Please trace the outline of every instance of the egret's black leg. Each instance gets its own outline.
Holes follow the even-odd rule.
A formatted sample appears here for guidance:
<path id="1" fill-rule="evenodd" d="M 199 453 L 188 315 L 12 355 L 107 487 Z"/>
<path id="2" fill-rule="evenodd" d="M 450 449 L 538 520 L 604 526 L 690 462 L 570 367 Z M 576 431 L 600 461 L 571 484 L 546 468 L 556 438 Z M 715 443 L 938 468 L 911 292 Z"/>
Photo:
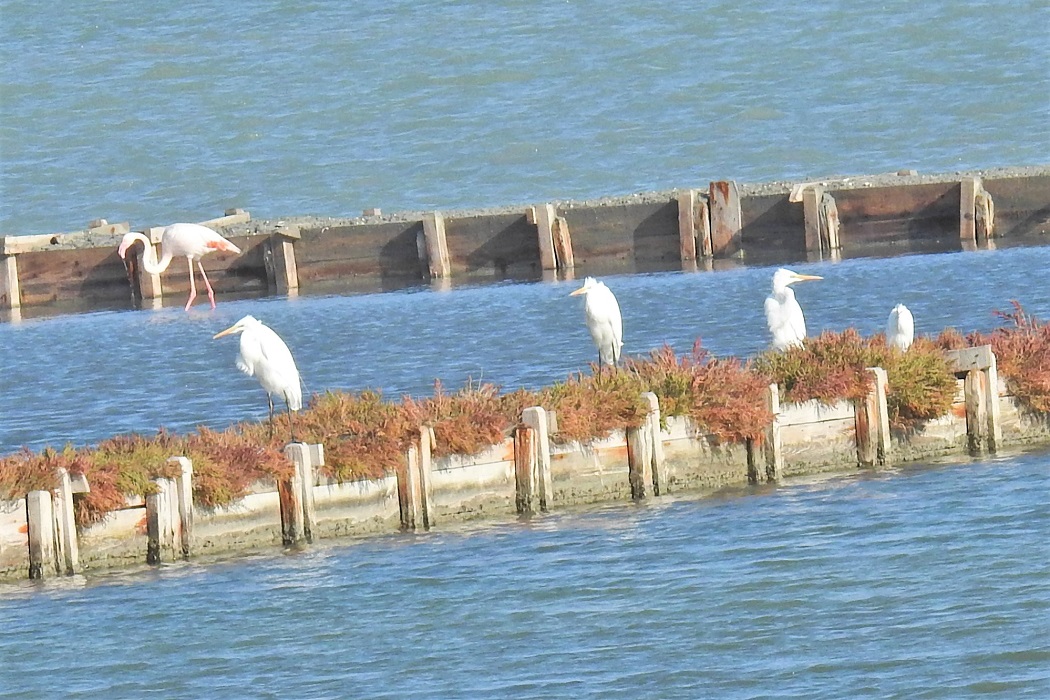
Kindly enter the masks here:
<path id="1" fill-rule="evenodd" d="M 269 436 L 271 441 L 274 435 L 274 407 L 271 395 L 267 394 L 268 399 L 269 415 Z"/>

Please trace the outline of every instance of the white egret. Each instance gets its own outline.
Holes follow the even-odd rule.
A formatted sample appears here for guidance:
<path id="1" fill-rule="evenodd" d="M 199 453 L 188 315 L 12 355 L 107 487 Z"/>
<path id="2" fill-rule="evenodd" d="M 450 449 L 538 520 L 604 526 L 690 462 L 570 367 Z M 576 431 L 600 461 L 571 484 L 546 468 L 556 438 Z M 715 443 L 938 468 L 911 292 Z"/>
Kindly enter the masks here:
<path id="1" fill-rule="evenodd" d="M 781 267 L 772 277 L 772 294 L 765 301 L 764 309 L 768 327 L 773 336 L 772 347 L 777 350 L 783 350 L 793 346 L 801 346 L 806 336 L 806 328 L 803 312 L 790 285 L 796 282 L 811 280 L 822 280 L 820 276 L 800 274 Z"/>
<path id="2" fill-rule="evenodd" d="M 290 414 L 302 408 L 302 392 L 300 376 L 290 350 L 277 333 L 249 314 L 238 321 L 232 326 L 214 335 L 214 339 L 233 334 L 241 334 L 236 367 L 247 375 L 256 377 L 266 392 L 268 401 L 271 437 L 273 433 L 273 417 L 274 413 L 273 394 L 277 394 L 283 399 Z"/>
<path id="3" fill-rule="evenodd" d="M 585 306 L 586 323 L 592 338 L 599 351 L 599 365 L 614 366 L 620 357 L 622 345 L 622 317 L 616 298 L 605 284 L 591 277 L 587 277 L 582 287 L 572 292 L 569 296 L 586 295 Z"/>
<path id="4" fill-rule="evenodd" d="M 906 352 L 914 340 L 914 321 L 912 313 L 904 304 L 897 304 L 892 310 L 888 318 L 886 330 L 886 339 L 888 346 L 897 348 Z"/>
<path id="5" fill-rule="evenodd" d="M 143 267 L 151 274 L 159 274 L 165 271 L 175 256 L 186 256 L 189 266 L 190 295 L 185 308 L 188 312 L 197 294 L 195 283 L 194 262 L 197 263 L 206 286 L 211 307 L 215 308 L 214 293 L 200 260 L 202 256 L 217 251 L 240 253 L 240 249 L 228 240 L 206 226 L 188 223 L 177 223 L 166 227 L 162 233 L 161 240 L 162 256 L 159 262 L 149 239 L 141 233 L 132 231 L 124 236 L 118 248 L 118 255 L 124 260 L 128 248 L 136 242 L 140 242 L 144 244 Z"/>

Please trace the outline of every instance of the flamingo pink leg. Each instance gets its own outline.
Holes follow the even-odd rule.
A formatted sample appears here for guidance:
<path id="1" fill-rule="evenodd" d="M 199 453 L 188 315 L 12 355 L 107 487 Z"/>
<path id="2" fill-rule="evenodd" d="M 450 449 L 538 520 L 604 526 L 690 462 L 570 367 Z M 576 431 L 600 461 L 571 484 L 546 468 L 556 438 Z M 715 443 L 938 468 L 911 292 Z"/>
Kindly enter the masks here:
<path id="1" fill-rule="evenodd" d="M 197 294 L 195 285 L 193 263 L 192 258 L 187 257 L 189 268 L 190 290 L 190 295 L 185 307 L 188 312 Z"/>
<path id="2" fill-rule="evenodd" d="M 212 310 L 216 308 L 214 293 L 202 264 L 198 259 L 198 265 L 206 286 Z"/>

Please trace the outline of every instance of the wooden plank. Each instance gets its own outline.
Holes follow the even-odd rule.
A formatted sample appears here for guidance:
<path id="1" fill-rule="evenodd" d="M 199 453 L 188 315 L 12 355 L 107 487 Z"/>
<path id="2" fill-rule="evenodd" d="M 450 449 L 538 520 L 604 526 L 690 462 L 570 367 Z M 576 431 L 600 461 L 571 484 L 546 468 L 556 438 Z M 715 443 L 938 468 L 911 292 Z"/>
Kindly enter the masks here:
<path id="1" fill-rule="evenodd" d="M 539 205 L 534 208 L 534 217 L 537 229 L 537 239 L 540 256 L 540 266 L 542 270 L 557 270 L 557 259 L 554 241 L 554 222 L 556 215 L 554 205 L 548 203 Z"/>
<path id="2" fill-rule="evenodd" d="M 180 457 L 172 457 L 169 461 L 179 462 L 180 472 L 175 476 L 176 511 L 180 524 L 180 541 L 175 544 L 179 547 L 182 558 L 187 559 L 191 556 L 193 547 L 194 519 L 194 511 L 192 497 L 192 480 L 193 468 L 191 459 Z"/>
<path id="3" fill-rule="evenodd" d="M 423 215 L 423 230 L 425 242 L 427 268 L 431 279 L 442 279 L 451 276 L 451 266 L 445 232 L 444 218 L 440 212 L 429 212 Z"/>
<path id="4" fill-rule="evenodd" d="M 803 190 L 801 195 L 802 199 L 806 250 L 811 253 L 820 253 L 822 249 L 821 240 L 820 204 L 824 189 L 818 185 L 811 185 Z"/>
<path id="5" fill-rule="evenodd" d="M 66 234 L 34 234 L 36 235 L 2 236 L 3 245 L 0 251 L 4 255 L 14 255 L 23 253 L 40 251 L 49 249 L 58 242 L 59 237 Z"/>
<path id="6" fill-rule="evenodd" d="M 553 486 L 551 472 L 551 447 L 549 435 L 557 432 L 557 423 L 554 411 L 547 412 L 543 407 L 531 407 L 523 410 L 521 421 L 535 431 L 536 459 L 538 497 L 540 510 L 547 511 L 553 506 Z"/>
<path id="7" fill-rule="evenodd" d="M 722 180 L 711 183 L 709 201 L 711 209 L 711 247 L 714 255 L 731 256 L 741 251 L 740 231 L 743 226 L 743 216 L 740 206 L 740 192 L 734 180 Z"/>
<path id="8" fill-rule="evenodd" d="M 2 255 L 0 259 L 0 308 L 9 309 L 16 309 L 21 307 L 21 293 L 18 275 L 18 268 L 17 257 L 13 255 Z"/>
<path id="9" fill-rule="evenodd" d="M 29 558 L 29 579 L 40 579 L 52 576 L 56 573 L 55 563 L 55 549 L 54 518 L 51 492 L 44 490 L 30 491 L 26 497 Z"/>
<path id="10" fill-rule="evenodd" d="M 61 573 L 68 575 L 73 575 L 79 572 L 79 546 L 75 521 L 73 494 L 74 490 L 69 472 L 64 468 L 58 468 L 56 472 L 57 480 L 57 486 L 54 497 L 54 504 L 56 527 L 56 539 L 59 549 L 58 565 Z"/>
<path id="11" fill-rule="evenodd" d="M 992 366 L 995 360 L 990 344 L 981 346 L 945 351 L 944 354 L 952 369 L 957 374 L 965 373 L 975 369 L 984 370 Z"/>
<path id="12" fill-rule="evenodd" d="M 552 223 L 552 236 L 554 244 L 558 270 L 572 270 L 575 266 L 572 242 L 569 227 L 566 218 L 561 216 L 556 216 Z"/>
<path id="13" fill-rule="evenodd" d="M 490 274 L 500 277 L 519 274 L 531 275 L 539 271 L 539 246 L 535 223 L 530 224 L 526 215 L 519 212 L 486 216 L 445 217 L 446 239 L 453 275 L 460 272 Z"/>
<path id="14" fill-rule="evenodd" d="M 697 234 L 696 207 L 697 191 L 690 189 L 679 192 L 677 196 L 679 224 L 680 259 L 684 263 L 690 262 L 695 263 L 697 259 Z"/>
<path id="15" fill-rule="evenodd" d="M 974 176 L 963 177 L 960 182 L 959 231 L 960 240 L 965 244 L 976 244 L 975 212 L 976 208 L 976 196 L 981 187 L 981 179 Z"/>
<path id="16" fill-rule="evenodd" d="M 534 503 L 538 489 L 536 476 L 537 472 L 536 463 L 538 459 L 536 445 L 536 430 L 522 423 L 516 429 L 514 435 L 515 491 L 515 505 L 517 514 L 530 514 L 534 512 Z"/>
<path id="17" fill-rule="evenodd" d="M 296 469 L 290 478 L 278 480 L 277 484 L 280 509 L 282 536 L 283 545 L 295 545 L 305 540 L 305 532 L 303 502 L 303 484 L 300 470 Z"/>
<path id="18" fill-rule="evenodd" d="M 286 294 L 298 289 L 299 284 L 295 256 L 295 250 L 291 239 L 282 234 L 272 236 L 270 242 L 272 250 L 273 274 L 272 278 L 275 289 L 280 294 Z"/>
<path id="19" fill-rule="evenodd" d="M 987 376 L 980 370 L 970 370 L 966 375 L 964 382 L 964 389 L 968 448 L 971 454 L 979 454 L 983 450 L 987 432 L 988 419 L 985 382 Z"/>

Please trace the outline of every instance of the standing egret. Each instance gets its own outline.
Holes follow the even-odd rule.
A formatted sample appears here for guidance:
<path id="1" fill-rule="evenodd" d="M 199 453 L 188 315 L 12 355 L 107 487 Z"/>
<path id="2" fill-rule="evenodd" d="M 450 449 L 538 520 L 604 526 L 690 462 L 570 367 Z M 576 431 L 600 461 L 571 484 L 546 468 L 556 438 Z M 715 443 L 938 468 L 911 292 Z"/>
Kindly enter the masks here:
<path id="1" fill-rule="evenodd" d="M 290 350 L 277 333 L 252 316 L 248 315 L 239 320 L 232 326 L 214 335 L 213 339 L 237 333 L 241 334 L 239 352 L 236 362 L 237 368 L 249 376 L 255 376 L 267 393 L 271 438 L 273 434 L 274 405 L 272 397 L 275 393 L 282 397 L 290 413 L 302 409 L 302 393 L 300 376 Z"/>
<path id="2" fill-rule="evenodd" d="M 619 359 L 622 346 L 622 318 L 616 298 L 605 284 L 591 277 L 587 277 L 582 287 L 572 292 L 569 296 L 586 295 L 585 308 L 586 322 L 592 338 L 599 351 L 599 365 L 614 366 Z"/>
<path id="3" fill-rule="evenodd" d="M 914 322 L 912 312 L 903 304 L 897 304 L 892 310 L 888 318 L 886 332 L 886 340 L 889 347 L 895 347 L 906 352 L 914 340 Z"/>
<path id="4" fill-rule="evenodd" d="M 772 277 L 772 293 L 765 301 L 764 309 L 768 326 L 773 337 L 772 348 L 781 351 L 793 346 L 801 346 L 806 336 L 805 319 L 801 308 L 790 285 L 796 282 L 811 280 L 822 280 L 820 276 L 800 274 L 780 267 Z"/>
<path id="5" fill-rule="evenodd" d="M 185 307 L 188 311 L 197 294 L 193 264 L 197 263 L 206 286 L 211 307 L 216 308 L 214 293 L 201 262 L 201 257 L 216 250 L 239 254 L 241 250 L 232 243 L 211 229 L 199 224 L 177 223 L 166 227 L 161 236 L 162 257 L 158 263 L 151 241 L 141 233 L 132 231 L 124 236 L 118 248 L 118 255 L 125 260 L 127 249 L 137 241 L 142 242 L 144 246 L 143 266 L 149 274 L 159 274 L 165 271 L 175 256 L 186 256 L 189 266 L 190 295 Z"/>

